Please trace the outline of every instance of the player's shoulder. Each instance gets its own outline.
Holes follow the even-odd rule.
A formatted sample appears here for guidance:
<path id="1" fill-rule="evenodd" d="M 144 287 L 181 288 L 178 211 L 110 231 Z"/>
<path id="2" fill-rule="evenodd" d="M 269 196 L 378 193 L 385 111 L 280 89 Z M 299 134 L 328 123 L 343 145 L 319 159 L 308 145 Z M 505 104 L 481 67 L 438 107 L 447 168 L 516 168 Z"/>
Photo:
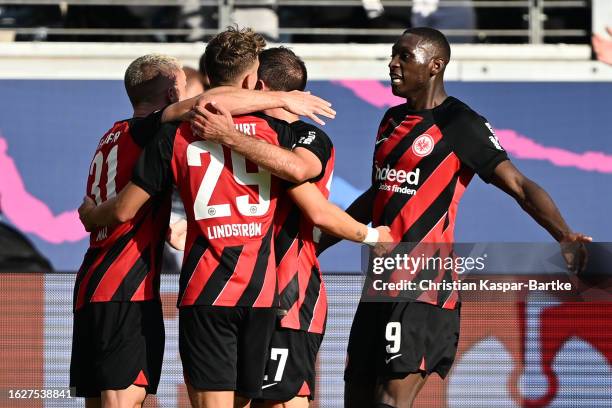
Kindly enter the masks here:
<path id="1" fill-rule="evenodd" d="M 281 127 L 285 127 L 289 128 L 290 124 L 284 120 L 273 117 L 262 112 L 256 112 L 254 113 L 237 116 L 234 118 L 239 119 L 246 120 L 250 117 L 252 121 L 253 120 L 266 122 L 268 124 L 272 127 L 280 126 Z"/>
<path id="2" fill-rule="evenodd" d="M 159 128 L 158 128 L 156 133 L 157 137 L 166 137 L 170 138 L 175 137 L 179 130 L 183 131 L 189 130 L 190 132 L 190 127 L 189 122 L 184 122 L 174 121 L 172 122 L 168 122 L 160 124 Z"/>
<path id="3" fill-rule="evenodd" d="M 296 120 L 298 121 L 293 122 L 290 124 L 291 128 L 297 131 L 313 131 L 317 133 L 326 134 L 323 130 L 316 126 L 310 123 L 305 122 L 301 120 Z"/>
<path id="4" fill-rule="evenodd" d="M 476 124 L 481 124 L 487 121 L 481 115 L 464 102 L 450 95 L 443 103 L 433 110 L 435 120 L 438 126 L 442 128 L 446 127 L 449 125 L 456 125 L 470 126 Z"/>
<path id="5" fill-rule="evenodd" d="M 151 112 L 145 116 L 139 116 L 128 119 L 120 122 L 126 122 L 130 128 L 134 130 L 142 128 L 145 131 L 149 131 L 154 130 L 160 127 L 162 123 L 161 119 L 163 114 L 164 109 L 162 109 Z"/>
<path id="6" fill-rule="evenodd" d="M 186 136 L 185 139 L 189 144 L 190 140 L 188 135 L 191 135 L 191 130 L 188 122 L 169 122 L 165 123 L 161 123 L 154 133 L 152 135 L 150 140 L 146 145 L 153 144 L 164 150 L 172 151 L 172 148 L 178 135 Z"/>
<path id="7" fill-rule="evenodd" d="M 329 136 L 323 130 L 316 126 L 312 124 L 299 120 L 290 124 L 291 129 L 295 132 L 297 139 L 306 138 L 317 138 L 322 141 L 331 145 L 333 144 Z"/>
<path id="8" fill-rule="evenodd" d="M 266 130 L 270 129 L 279 134 L 290 131 L 290 126 L 288 122 L 268 115 L 262 112 L 257 112 L 249 114 L 236 116 L 235 115 L 234 120 L 237 125 L 237 129 L 247 134 L 254 136 L 256 135 L 249 132 L 248 126 L 251 126 L 251 130 L 255 132 L 259 129 L 261 130 L 266 129 Z M 246 126 L 242 126 L 243 123 Z"/>
<path id="9" fill-rule="evenodd" d="M 126 121 L 127 123 L 129 133 L 131 137 L 139 146 L 144 147 L 154 139 L 154 137 L 162 124 L 162 117 L 164 109 L 151 112 L 146 116 L 138 117 L 134 117 Z"/>
<path id="10" fill-rule="evenodd" d="M 128 134 L 129 136 L 130 123 L 130 119 L 123 119 L 115 122 L 111 127 L 107 129 L 99 139 L 97 149 L 95 150 L 99 150 L 105 146 L 113 145 L 119 140 L 121 135 Z"/>
<path id="11" fill-rule="evenodd" d="M 114 122 L 112 126 L 105 132 L 103 138 L 112 133 L 119 132 L 129 132 L 133 119 L 133 118 L 129 119 L 122 119 Z"/>
<path id="12" fill-rule="evenodd" d="M 387 110 L 383 116 L 383 121 L 389 118 L 394 117 L 401 117 L 405 116 L 406 112 L 406 111 L 410 110 L 407 104 L 403 103 L 389 108 Z"/>

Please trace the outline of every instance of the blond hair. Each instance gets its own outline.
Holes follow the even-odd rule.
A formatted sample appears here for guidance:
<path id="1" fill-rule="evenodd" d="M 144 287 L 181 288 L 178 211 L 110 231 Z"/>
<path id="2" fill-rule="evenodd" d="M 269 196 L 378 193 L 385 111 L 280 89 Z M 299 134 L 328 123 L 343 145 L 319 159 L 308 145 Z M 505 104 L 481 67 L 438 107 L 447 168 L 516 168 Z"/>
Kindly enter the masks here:
<path id="1" fill-rule="evenodd" d="M 136 59 L 129 65 L 125 73 L 124 80 L 126 91 L 133 105 L 136 105 L 143 102 L 152 102 L 167 90 L 169 85 L 174 83 L 178 71 L 182 70 L 182 65 L 177 58 L 160 54 L 147 54 Z"/>

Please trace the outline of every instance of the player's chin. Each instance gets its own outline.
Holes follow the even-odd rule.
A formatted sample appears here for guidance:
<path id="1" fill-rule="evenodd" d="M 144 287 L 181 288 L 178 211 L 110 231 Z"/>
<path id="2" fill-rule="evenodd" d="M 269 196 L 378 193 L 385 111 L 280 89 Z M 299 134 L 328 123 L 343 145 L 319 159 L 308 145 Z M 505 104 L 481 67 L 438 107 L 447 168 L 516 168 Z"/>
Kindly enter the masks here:
<path id="1" fill-rule="evenodd" d="M 405 91 L 401 85 L 392 84 L 391 87 L 392 92 L 394 96 L 403 97 L 404 94 L 405 96 Z"/>

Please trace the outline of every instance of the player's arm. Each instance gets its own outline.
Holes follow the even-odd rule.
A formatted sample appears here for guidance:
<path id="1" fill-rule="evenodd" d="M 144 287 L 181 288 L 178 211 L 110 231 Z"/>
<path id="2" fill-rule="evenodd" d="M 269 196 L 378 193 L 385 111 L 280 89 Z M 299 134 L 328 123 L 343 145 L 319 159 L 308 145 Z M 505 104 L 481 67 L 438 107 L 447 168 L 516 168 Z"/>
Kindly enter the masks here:
<path id="1" fill-rule="evenodd" d="M 318 176 L 322 170 L 322 163 L 316 155 L 304 148 L 289 150 L 279 146 L 273 145 L 261 140 L 246 136 L 235 128 L 231 113 L 217 103 L 211 103 L 204 109 L 198 110 L 199 114 L 192 122 L 192 128 L 195 134 L 207 140 L 225 145 L 276 176 L 293 183 L 300 183 Z"/>
<path id="2" fill-rule="evenodd" d="M 525 176 L 509 161 L 503 161 L 495 169 L 490 182 L 514 198 L 523 210 L 529 214 L 536 222 L 549 232 L 551 236 L 561 244 L 565 254 L 570 249 L 563 246 L 579 243 L 591 242 L 592 238 L 584 234 L 573 232 L 566 222 L 549 194 L 540 186 Z M 566 258 L 569 270 L 581 270 L 585 265 L 586 260 L 579 259 L 575 260 Z M 580 248 L 581 257 L 585 257 L 586 253 L 584 248 Z"/>
<path id="3" fill-rule="evenodd" d="M 504 161 L 495 168 L 493 175 L 490 182 L 514 198 L 525 212 L 526 212 L 539 224 L 549 232 L 554 239 L 560 242 L 565 236 L 571 234 L 571 230 L 561 215 L 557 207 L 547 192 L 533 181 L 526 177 L 509 161 Z"/>
<path id="4" fill-rule="evenodd" d="M 82 204 L 78 210 L 80 219 L 86 230 L 89 232 L 98 227 L 108 226 L 129 221 L 135 216 L 138 211 L 148 200 L 150 196 L 145 190 L 130 182 L 121 191 L 118 195 L 108 200 L 97 206 L 93 200 L 86 196 Z"/>
<path id="5" fill-rule="evenodd" d="M 562 242 L 568 239 L 572 241 L 585 241 L 588 237 L 583 234 L 574 234 L 568 226 L 555 204 L 546 191 L 525 176 L 511 163 L 491 127 L 485 119 L 472 112 L 467 112 L 462 115 L 458 116 L 458 120 L 446 130 L 445 134 L 455 153 L 463 163 L 475 171 L 486 183 L 492 183 L 513 197 L 519 204 L 534 220 L 548 231 L 557 241 Z"/>
<path id="6" fill-rule="evenodd" d="M 373 188 L 371 187 L 362 194 L 347 208 L 346 213 L 348 215 L 358 222 L 367 225 L 372 221 L 372 210 L 375 192 Z M 317 254 L 319 254 L 329 247 L 334 245 L 341 240 L 337 235 L 335 236 L 326 233 L 322 233 L 317 249 Z"/>
<path id="7" fill-rule="evenodd" d="M 485 182 L 493 184 L 513 197 L 518 203 L 533 219 L 550 233 L 561 245 L 562 250 L 570 270 L 582 269 L 585 265 L 586 257 L 586 251 L 582 243 L 591 241 L 590 237 L 572 232 L 549 195 L 542 188 L 519 172 L 509 159 L 488 122 L 483 118 L 472 112 L 462 114 L 455 123 L 447 128 L 445 134 L 455 153 L 463 163 L 475 171 Z"/>
<path id="8" fill-rule="evenodd" d="M 250 90 L 224 86 L 211 89 L 198 96 L 172 104 L 165 109 L 162 116 L 162 122 L 191 120 L 192 115 L 191 110 L 196 107 L 202 109 L 211 102 L 215 101 L 226 108 L 233 115 L 238 115 L 276 108 L 283 108 L 297 115 L 305 116 L 320 124 L 325 125 L 318 115 L 334 119 L 336 113 L 331 107 L 330 103 L 307 92 L 295 91 L 287 92 Z"/>
<path id="9" fill-rule="evenodd" d="M 290 197 L 310 220 L 314 224 L 323 231 L 327 233 L 332 234 L 342 239 L 347 239 L 355 242 L 371 244 L 375 244 L 379 242 L 392 242 L 388 227 L 384 226 L 376 228 L 370 228 L 356 220 L 326 199 L 321 192 L 314 184 L 307 182 L 292 188 L 288 192 Z"/>
<path id="10" fill-rule="evenodd" d="M 126 222 L 132 219 L 149 198 L 164 191 L 171 186 L 171 172 L 170 167 L 174 138 L 177 128 L 177 124 L 165 124 L 159 130 L 155 136 L 154 140 L 149 143 L 141 154 L 133 170 L 132 180 L 121 190 L 117 196 L 110 199 L 96 207 L 92 201 L 86 199 L 79 209 L 80 218 L 88 231 L 97 226 L 103 226 Z"/>

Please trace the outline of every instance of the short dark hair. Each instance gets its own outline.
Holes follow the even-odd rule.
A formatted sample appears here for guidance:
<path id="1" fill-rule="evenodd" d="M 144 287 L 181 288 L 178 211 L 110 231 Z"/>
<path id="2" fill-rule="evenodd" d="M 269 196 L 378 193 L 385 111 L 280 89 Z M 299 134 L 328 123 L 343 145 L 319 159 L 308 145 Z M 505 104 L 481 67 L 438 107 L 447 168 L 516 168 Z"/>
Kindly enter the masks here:
<path id="1" fill-rule="evenodd" d="M 205 61 L 205 53 L 203 53 L 199 59 L 198 70 L 199 71 L 201 75 L 207 75 Z"/>
<path id="2" fill-rule="evenodd" d="M 203 53 L 200 58 L 199 60 L 198 71 L 205 91 L 211 88 L 210 82 L 206 71 L 205 60 L 205 53 Z"/>
<path id="3" fill-rule="evenodd" d="M 258 71 L 258 79 L 262 80 L 271 90 L 278 91 L 290 91 L 297 90 L 304 91 L 307 81 L 307 72 L 306 67 L 302 59 L 297 56 L 293 51 L 288 48 L 280 46 L 262 51 L 259 57 L 260 63 Z"/>
<path id="4" fill-rule="evenodd" d="M 211 39 L 206 48 L 204 56 L 205 64 L 205 70 L 212 87 L 230 84 L 240 77 L 250 66 L 256 62 L 259 54 L 266 45 L 264 38 L 249 28 L 238 29 L 237 27 L 230 27 L 225 31 L 221 32 Z"/>
<path id="5" fill-rule="evenodd" d="M 427 27 L 416 27 L 408 29 L 403 32 L 403 35 L 413 34 L 419 37 L 426 42 L 431 44 L 436 52 L 437 56 L 444 59 L 447 64 L 450 60 L 451 54 L 451 50 L 449 42 L 442 32 L 433 28 Z"/>

